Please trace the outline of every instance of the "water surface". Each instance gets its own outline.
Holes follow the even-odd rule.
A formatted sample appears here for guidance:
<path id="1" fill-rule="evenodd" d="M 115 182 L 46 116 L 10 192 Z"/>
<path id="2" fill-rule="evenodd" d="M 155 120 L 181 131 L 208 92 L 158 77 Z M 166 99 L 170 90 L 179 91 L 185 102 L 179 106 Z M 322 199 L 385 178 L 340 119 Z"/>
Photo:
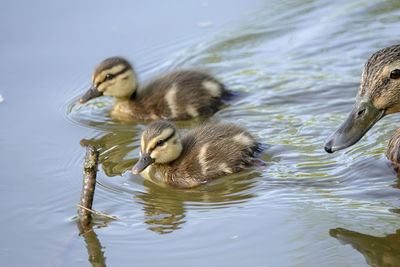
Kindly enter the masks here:
<path id="1" fill-rule="evenodd" d="M 399 265 L 399 181 L 389 166 L 383 153 L 400 115 L 391 115 L 376 124 L 361 141 L 351 148 L 334 154 L 327 154 L 323 149 L 324 141 L 346 117 L 353 104 L 364 63 L 374 51 L 399 42 L 397 33 L 400 26 L 400 3 L 396 1 L 322 1 L 249 1 L 233 4 L 228 1 L 193 1 L 173 1 L 153 3 L 107 2 L 80 2 L 56 3 L 45 1 L 26 3 L 15 1 L 2 8 L 0 19 L 2 74 L 0 113 L 0 158 L 2 173 L 0 185 L 2 200 L 0 255 L 6 266 L 90 266 L 93 260 L 109 266 L 205 266 L 336 266 Z M 242 96 L 207 119 L 214 121 L 234 122 L 244 127 L 268 147 L 261 159 L 267 162 L 266 168 L 251 169 L 222 178 L 193 190 L 181 190 L 156 186 L 129 171 L 138 158 L 140 133 L 146 125 L 139 122 L 119 122 L 108 115 L 113 100 L 103 97 L 78 106 L 75 101 L 90 85 L 91 71 L 103 58 L 121 54 L 132 61 L 142 82 L 163 72 L 183 68 L 199 68 L 212 73 L 231 90 L 240 91 Z M 101 153 L 94 208 L 121 219 L 116 222 L 95 216 L 93 233 L 84 237 L 79 236 L 76 224 L 76 208 L 81 188 L 84 151 L 79 142 L 96 144 Z M 199 120 L 177 123 L 180 130 L 199 124 Z M 97 250 L 97 256 L 88 262 L 88 251 Z"/>

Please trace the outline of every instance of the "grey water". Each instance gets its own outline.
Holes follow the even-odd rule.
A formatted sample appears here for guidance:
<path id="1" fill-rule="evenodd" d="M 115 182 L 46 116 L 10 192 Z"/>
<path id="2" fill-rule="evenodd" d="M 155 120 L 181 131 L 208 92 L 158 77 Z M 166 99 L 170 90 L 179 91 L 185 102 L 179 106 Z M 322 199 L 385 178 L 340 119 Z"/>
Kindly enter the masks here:
<path id="1" fill-rule="evenodd" d="M 364 63 L 372 53 L 387 46 L 399 43 L 400 2 L 396 0 L 290 1 L 261 0 L 241 1 L 78 1 L 58 2 L 44 1 L 8 1 L 1 6 L 0 17 L 1 94 L 0 111 L 0 213 L 0 257 L 3 266 L 364 266 L 400 266 L 399 180 L 389 165 L 384 153 L 391 134 L 398 126 L 399 115 L 390 115 L 379 122 L 354 147 L 328 155 L 323 149 L 324 141 L 346 117 L 354 102 Z M 103 96 L 80 106 L 75 101 L 90 86 L 92 69 L 103 59 L 115 55 L 123 56 L 132 61 L 141 82 L 168 71 L 185 68 L 201 69 L 212 73 L 231 90 L 240 92 L 241 96 L 208 118 L 214 121 L 233 122 L 245 128 L 268 147 L 261 158 L 268 164 L 265 168 L 252 168 L 191 190 L 164 188 L 146 181 L 129 171 L 138 158 L 141 132 L 146 125 L 141 122 L 123 122 L 112 119 L 108 113 L 113 101 Z M 116 221 L 96 216 L 91 236 L 80 236 L 76 223 L 76 205 L 79 201 L 85 150 L 79 142 L 93 143 L 100 149 L 100 163 L 93 209 L 119 217 Z M 192 127 L 198 121 L 178 122 L 180 128 Z"/>

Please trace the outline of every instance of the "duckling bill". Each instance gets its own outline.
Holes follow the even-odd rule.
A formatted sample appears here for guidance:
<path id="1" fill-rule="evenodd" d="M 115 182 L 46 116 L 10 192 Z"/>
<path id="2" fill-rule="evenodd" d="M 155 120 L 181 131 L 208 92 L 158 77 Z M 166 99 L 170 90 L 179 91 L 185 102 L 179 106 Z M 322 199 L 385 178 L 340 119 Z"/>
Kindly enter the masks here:
<path id="1" fill-rule="evenodd" d="M 182 70 L 173 72 L 156 78 L 143 86 L 139 87 L 136 75 L 132 66 L 126 59 L 119 57 L 112 57 L 105 60 L 99 64 L 94 71 L 92 77 L 92 85 L 88 91 L 79 99 L 78 103 L 82 104 L 92 99 L 103 95 L 115 97 L 118 101 L 111 112 L 112 116 L 118 119 L 125 120 L 136 119 L 148 121 L 153 121 L 162 119 L 181 120 L 191 119 L 199 116 L 217 111 L 222 104 L 222 98 L 229 95 L 223 84 L 210 75 L 201 71 L 189 70 Z"/>
<path id="2" fill-rule="evenodd" d="M 205 183 L 211 180 L 227 174 L 238 172 L 258 161 L 255 156 L 260 150 L 260 145 L 251 135 L 241 128 L 233 124 L 209 123 L 199 126 L 191 130 L 181 137 L 172 123 L 165 121 L 158 121 L 150 124 L 143 133 L 141 137 L 141 145 L 140 158 L 131 171 L 135 174 L 140 174 L 145 178 L 154 182 L 181 188 L 191 188 Z"/>
<path id="3" fill-rule="evenodd" d="M 103 95 L 103 93 L 99 91 L 98 90 L 96 86 L 92 85 L 90 88 L 78 101 L 79 104 L 83 104 L 90 100 L 91 99 L 98 97 Z"/>
<path id="4" fill-rule="evenodd" d="M 365 65 L 363 71 L 360 85 L 354 106 L 347 118 L 331 136 L 327 140 L 325 144 L 325 150 L 330 153 L 349 147 L 358 142 L 374 124 L 386 115 L 400 111 L 400 45 L 395 45 L 378 51 L 371 56 Z"/>

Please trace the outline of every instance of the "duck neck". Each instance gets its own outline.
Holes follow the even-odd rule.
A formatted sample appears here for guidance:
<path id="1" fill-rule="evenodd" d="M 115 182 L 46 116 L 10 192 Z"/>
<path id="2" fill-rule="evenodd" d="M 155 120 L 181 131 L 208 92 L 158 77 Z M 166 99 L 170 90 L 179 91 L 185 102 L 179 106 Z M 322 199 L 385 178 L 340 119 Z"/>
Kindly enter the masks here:
<path id="1" fill-rule="evenodd" d="M 129 98 L 129 100 L 133 101 L 133 100 L 137 99 L 137 94 L 138 94 L 137 92 L 139 88 L 139 87 L 136 77 L 135 80 L 134 88 L 133 92 Z"/>
<path id="2" fill-rule="evenodd" d="M 159 183 L 165 183 L 165 178 L 167 175 L 168 168 L 168 164 L 160 163 L 153 163 L 153 164 L 146 168 L 141 174 L 143 177 L 154 182 Z"/>
<path id="3" fill-rule="evenodd" d="M 132 101 L 136 99 L 137 91 L 137 87 L 130 97 L 130 101 L 131 99 Z"/>

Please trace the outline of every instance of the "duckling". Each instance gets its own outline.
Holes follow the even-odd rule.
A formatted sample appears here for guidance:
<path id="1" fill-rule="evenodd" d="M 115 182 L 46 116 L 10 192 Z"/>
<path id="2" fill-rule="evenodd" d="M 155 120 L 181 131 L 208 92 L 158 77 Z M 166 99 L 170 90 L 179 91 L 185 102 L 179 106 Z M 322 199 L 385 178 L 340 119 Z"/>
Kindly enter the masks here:
<path id="1" fill-rule="evenodd" d="M 197 117 L 201 115 L 215 112 L 222 105 L 221 98 L 228 95 L 228 93 L 223 84 L 210 75 L 199 71 L 189 70 L 183 70 L 177 71 L 161 76 L 139 88 L 136 75 L 132 66 L 126 59 L 119 57 L 112 57 L 106 59 L 97 66 L 94 71 L 92 77 L 92 87 L 79 99 L 78 103 L 85 103 L 91 99 L 102 95 L 115 97 L 118 101 L 111 112 L 111 116 L 123 120 L 137 119 L 147 121 L 153 121 L 162 119 L 181 120 L 185 120 Z"/>
<path id="2" fill-rule="evenodd" d="M 330 153 L 346 148 L 358 142 L 375 123 L 385 116 L 393 113 L 400 112 L 400 45 L 394 45 L 378 51 L 371 56 L 365 65 L 363 71 L 360 85 L 354 106 L 348 117 L 339 127 L 327 140 L 325 144 L 325 150 Z M 400 158 L 399 148 L 400 140 L 400 133 L 398 129 L 391 138 L 386 155 L 390 161 L 399 162 Z"/>
<path id="3" fill-rule="evenodd" d="M 256 158 L 257 152 L 260 152 L 260 144 L 256 142 L 252 136 L 243 129 L 233 124 L 211 123 L 206 123 L 191 130 L 181 137 L 172 123 L 167 121 L 158 121 L 152 123 L 146 128 L 141 137 L 141 145 L 140 158 L 131 171 L 135 174 L 140 174 L 145 178 L 154 182 L 168 185 L 179 188 L 192 188 L 224 175 L 241 171 L 248 166 L 255 165 L 259 165 L 262 161 Z"/>

